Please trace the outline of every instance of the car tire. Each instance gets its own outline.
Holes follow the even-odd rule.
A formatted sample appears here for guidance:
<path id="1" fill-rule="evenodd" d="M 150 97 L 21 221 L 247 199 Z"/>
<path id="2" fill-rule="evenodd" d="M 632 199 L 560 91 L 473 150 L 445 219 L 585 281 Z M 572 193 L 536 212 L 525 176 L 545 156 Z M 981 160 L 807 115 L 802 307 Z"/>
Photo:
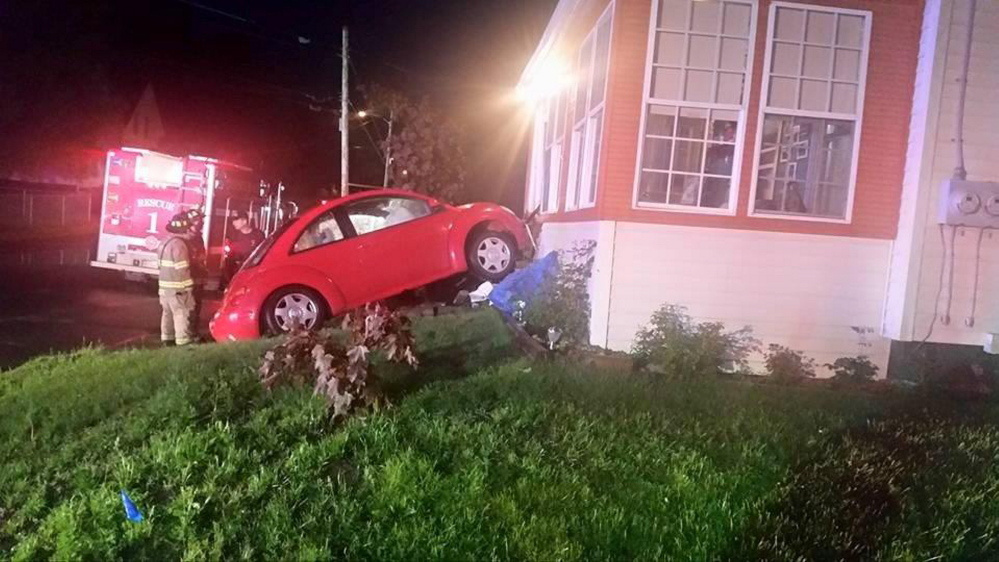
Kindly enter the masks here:
<path id="1" fill-rule="evenodd" d="M 294 322 L 299 322 L 308 330 L 315 330 L 321 328 L 329 318 L 329 309 L 323 297 L 317 292 L 307 287 L 301 286 L 288 286 L 275 291 L 265 302 L 262 312 L 266 331 L 271 335 L 278 335 L 289 332 Z"/>
<path id="2" fill-rule="evenodd" d="M 513 237 L 509 233 L 484 230 L 472 236 L 466 250 L 466 259 L 470 271 L 477 277 L 485 281 L 496 282 L 500 281 L 515 269 L 517 248 Z"/>

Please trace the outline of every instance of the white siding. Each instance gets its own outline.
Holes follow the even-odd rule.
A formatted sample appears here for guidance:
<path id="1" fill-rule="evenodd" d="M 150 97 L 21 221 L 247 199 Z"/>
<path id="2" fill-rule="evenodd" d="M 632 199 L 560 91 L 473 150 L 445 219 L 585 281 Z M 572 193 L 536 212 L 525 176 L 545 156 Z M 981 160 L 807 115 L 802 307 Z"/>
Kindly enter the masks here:
<path id="1" fill-rule="evenodd" d="M 909 139 L 897 238 L 893 246 L 884 324 L 882 329 L 884 336 L 896 339 L 911 339 L 913 311 L 905 306 L 905 302 L 912 299 L 917 285 L 914 280 L 918 273 L 920 262 L 913 260 L 914 248 L 923 246 L 922 231 L 915 228 L 918 223 L 921 227 L 929 201 L 918 196 L 922 186 L 924 170 L 929 167 L 933 152 L 932 144 L 926 140 L 935 135 L 937 124 L 937 112 L 930 109 L 931 99 L 939 96 L 940 80 L 942 65 L 935 64 L 938 57 L 941 0 L 928 0 L 924 16 L 914 93 Z"/>
<path id="2" fill-rule="evenodd" d="M 612 276 L 615 223 L 607 221 L 589 221 L 574 223 L 549 222 L 543 225 L 539 241 L 540 257 L 557 250 L 571 249 L 576 242 L 591 241 L 596 242 L 594 257 L 594 264 L 589 286 L 589 293 L 591 305 L 590 344 L 606 347 L 608 330 L 608 307 Z"/>
<path id="3" fill-rule="evenodd" d="M 859 341 L 851 326 L 879 329 L 882 317 L 891 243 L 885 240 L 626 223 L 617 223 L 614 241 L 614 272 L 610 297 L 609 348 L 628 350 L 637 331 L 647 323 L 653 311 L 665 303 L 681 304 L 698 321 L 720 321 L 733 330 L 748 324 L 764 344 L 784 344 L 812 356 L 820 365 L 844 356 L 855 356 L 860 352 Z M 873 346 L 866 351 L 885 373 L 888 355 L 888 341 L 876 335 L 867 336 Z M 761 370 L 761 357 L 755 357 L 753 368 Z"/>
<path id="4" fill-rule="evenodd" d="M 967 31 L 967 0 L 931 0 L 927 6 L 927 16 L 914 102 L 914 113 L 902 206 L 902 215 L 893 263 L 884 333 L 890 337 L 908 341 L 925 339 L 938 305 L 941 313 L 945 312 L 948 292 L 952 292 L 949 326 L 937 321 L 930 342 L 982 345 L 987 333 L 999 332 L 999 299 L 992 289 L 999 286 L 999 237 L 987 232 L 982 247 L 978 311 L 973 328 L 964 323 L 971 314 L 977 230 L 960 229 L 956 238 L 956 258 L 951 289 L 945 279 L 942 298 L 937 302 L 943 253 L 936 213 L 940 187 L 955 168 L 954 130 L 962 51 Z M 966 110 L 965 147 L 967 169 L 971 180 L 999 181 L 999 107 L 995 93 L 999 89 L 999 2 L 980 0 L 978 4 Z M 939 27 L 933 30 L 931 23 L 938 20 Z"/>

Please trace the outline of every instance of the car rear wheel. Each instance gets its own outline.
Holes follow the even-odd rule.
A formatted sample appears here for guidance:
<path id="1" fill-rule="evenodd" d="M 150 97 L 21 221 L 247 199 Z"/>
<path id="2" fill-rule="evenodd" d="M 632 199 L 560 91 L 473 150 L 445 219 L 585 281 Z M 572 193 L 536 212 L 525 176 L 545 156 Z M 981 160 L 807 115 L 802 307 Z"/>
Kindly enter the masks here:
<path id="1" fill-rule="evenodd" d="M 296 325 L 308 330 L 319 329 L 328 318 L 327 308 L 323 299 L 317 292 L 306 287 L 293 286 L 281 289 L 274 293 L 265 304 L 263 312 L 267 330 L 272 335 L 290 332 Z"/>
<path id="2" fill-rule="evenodd" d="M 493 282 L 500 281 L 515 269 L 516 257 L 516 245 L 512 236 L 505 232 L 483 231 L 473 236 L 467 250 L 467 261 L 471 272 L 481 279 Z"/>

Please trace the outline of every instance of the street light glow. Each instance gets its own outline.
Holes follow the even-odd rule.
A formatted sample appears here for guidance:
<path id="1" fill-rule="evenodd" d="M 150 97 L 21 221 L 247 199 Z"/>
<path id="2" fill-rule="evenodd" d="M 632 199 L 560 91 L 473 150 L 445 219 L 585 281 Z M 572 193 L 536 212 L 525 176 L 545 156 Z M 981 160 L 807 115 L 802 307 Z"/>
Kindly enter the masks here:
<path id="1" fill-rule="evenodd" d="M 367 117 L 368 116 L 368 112 L 366 110 L 362 110 L 358 112 L 358 117 L 362 118 L 362 119 Z"/>
<path id="2" fill-rule="evenodd" d="M 571 85 L 572 79 L 565 66 L 559 59 L 548 59 L 532 73 L 530 77 L 518 85 L 515 92 L 518 99 L 523 103 L 534 104 L 550 97 L 558 95 L 563 89 Z"/>

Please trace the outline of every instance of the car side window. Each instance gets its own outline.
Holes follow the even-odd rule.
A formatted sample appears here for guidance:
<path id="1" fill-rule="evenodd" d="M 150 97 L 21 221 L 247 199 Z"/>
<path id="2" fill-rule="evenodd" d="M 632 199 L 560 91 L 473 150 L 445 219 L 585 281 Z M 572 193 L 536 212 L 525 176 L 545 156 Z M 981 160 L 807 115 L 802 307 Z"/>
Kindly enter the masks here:
<path id="1" fill-rule="evenodd" d="M 362 235 L 427 216 L 431 214 L 431 207 L 425 200 L 403 197 L 378 197 L 357 201 L 345 207 L 345 212 L 357 235 Z"/>
<path id="2" fill-rule="evenodd" d="M 293 248 L 293 252 L 299 252 L 334 242 L 344 239 L 344 236 L 337 221 L 333 209 L 322 215 L 305 229 L 296 242 Z"/>

